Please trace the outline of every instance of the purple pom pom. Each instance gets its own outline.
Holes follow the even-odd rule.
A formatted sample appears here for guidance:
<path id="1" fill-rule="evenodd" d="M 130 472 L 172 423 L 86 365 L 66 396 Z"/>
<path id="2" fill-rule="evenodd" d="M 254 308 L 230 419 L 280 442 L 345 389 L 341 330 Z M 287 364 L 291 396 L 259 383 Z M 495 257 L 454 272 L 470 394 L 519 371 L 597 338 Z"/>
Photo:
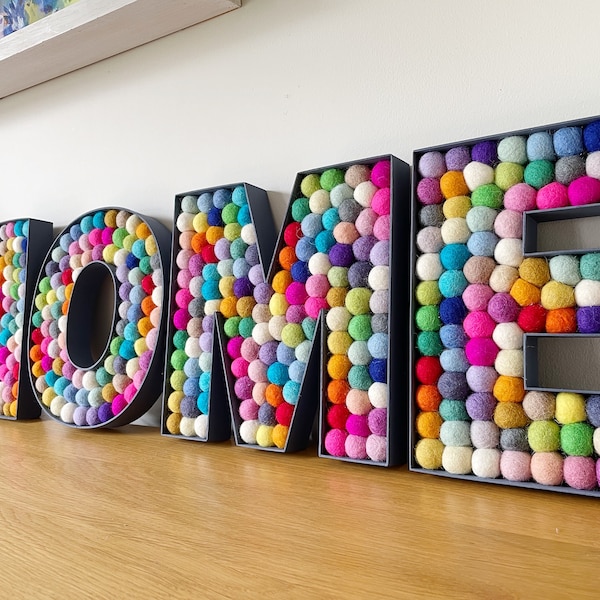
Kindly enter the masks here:
<path id="1" fill-rule="evenodd" d="M 493 141 L 484 141 L 476 144 L 471 148 L 472 160 L 493 166 L 497 163 L 497 144 Z"/>
<path id="2" fill-rule="evenodd" d="M 577 322 L 579 333 L 600 333 L 600 306 L 586 306 L 578 309 L 577 312 Z"/>
<path id="3" fill-rule="evenodd" d="M 493 418 L 494 411 L 497 401 L 491 392 L 477 392 L 468 396 L 466 403 L 466 409 L 472 420 L 483 421 L 491 421 Z"/>

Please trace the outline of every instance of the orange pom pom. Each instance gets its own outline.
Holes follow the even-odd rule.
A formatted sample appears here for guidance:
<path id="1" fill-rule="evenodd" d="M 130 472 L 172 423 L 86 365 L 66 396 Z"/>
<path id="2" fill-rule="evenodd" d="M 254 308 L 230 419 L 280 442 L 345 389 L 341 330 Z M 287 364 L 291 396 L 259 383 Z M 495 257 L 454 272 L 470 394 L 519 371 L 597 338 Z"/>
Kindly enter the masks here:
<path id="1" fill-rule="evenodd" d="M 416 426 L 417 432 L 421 438 L 435 439 L 439 438 L 440 430 L 443 421 L 438 412 L 421 412 L 416 419 Z"/>
<path id="2" fill-rule="evenodd" d="M 43 353 L 41 349 L 41 346 L 36 344 L 37 345 L 32 346 L 30 350 L 30 359 L 35 362 L 40 361 L 41 361 L 42 357 L 43 357 Z"/>
<path id="3" fill-rule="evenodd" d="M 496 381 L 493 388 L 493 393 L 499 402 L 508 402 L 517 403 L 522 401 L 525 394 L 523 379 L 520 377 L 515 377 L 503 375 L 500 375 Z"/>
<path id="4" fill-rule="evenodd" d="M 329 401 L 334 404 L 343 404 L 346 400 L 347 395 L 350 390 L 348 382 L 344 379 L 330 381 L 327 387 L 327 396 Z"/>
<path id="5" fill-rule="evenodd" d="M 288 288 L 293 279 L 291 273 L 287 270 L 283 270 L 277 272 L 273 278 L 272 287 L 275 292 L 281 294 L 285 294 L 286 289 Z"/>
<path id="6" fill-rule="evenodd" d="M 147 296 L 142 300 L 141 304 L 141 308 L 144 315 L 149 316 L 152 312 L 156 306 L 153 301 L 151 296 Z"/>
<path id="7" fill-rule="evenodd" d="M 229 318 L 233 317 L 237 315 L 237 303 L 238 299 L 234 296 L 229 296 L 221 300 L 220 307 L 219 309 L 225 318 Z"/>
<path id="8" fill-rule="evenodd" d="M 146 337 L 149 332 L 153 327 L 152 323 L 149 317 L 143 317 L 143 318 L 139 320 L 137 325 L 139 333 L 143 336 Z"/>
<path id="9" fill-rule="evenodd" d="M 494 413 L 494 421 L 501 429 L 520 428 L 524 427 L 530 422 L 521 404 L 512 402 L 501 402 L 496 405 Z"/>
<path id="10" fill-rule="evenodd" d="M 297 259 L 294 248 L 290 247 L 284 247 L 279 254 L 279 262 L 282 268 L 288 271 L 291 270 L 292 265 L 297 261 Z"/>
<path id="11" fill-rule="evenodd" d="M 217 226 L 210 226 L 206 232 L 206 239 L 209 244 L 214 246 L 218 240 L 224 237 L 224 231 L 223 227 Z"/>
<path id="12" fill-rule="evenodd" d="M 278 424 L 273 428 L 272 435 L 273 442 L 277 448 L 284 448 L 287 440 L 288 432 L 289 427 L 279 424 Z"/>
<path id="13" fill-rule="evenodd" d="M 330 357 L 327 365 L 327 369 L 328 373 L 332 379 L 338 379 L 336 380 L 346 379 L 352 364 L 349 359 L 346 355 L 334 355 Z"/>
<path id="14" fill-rule="evenodd" d="M 141 222 L 136 228 L 135 231 L 135 235 L 136 235 L 138 239 L 145 239 L 151 234 L 150 230 L 148 226 L 145 222 Z"/>
<path id="15" fill-rule="evenodd" d="M 520 306 L 528 306 L 532 304 L 539 304 L 541 297 L 540 289 L 533 284 L 519 277 L 513 284 L 510 291 L 510 294 Z"/>
<path id="16" fill-rule="evenodd" d="M 196 253 L 200 253 L 202 249 L 207 243 L 206 235 L 203 231 L 202 233 L 197 233 L 192 237 L 191 242 L 191 247 Z"/>
<path id="17" fill-rule="evenodd" d="M 451 198 L 457 196 L 465 196 L 471 193 L 466 183 L 462 171 L 448 171 L 440 178 L 440 187 L 444 198 Z"/>
<path id="18" fill-rule="evenodd" d="M 577 331 L 576 310 L 573 308 L 561 308 L 547 311 L 545 328 L 547 333 L 574 333 Z"/>
<path id="19" fill-rule="evenodd" d="M 427 385 L 423 384 L 418 387 L 416 391 L 416 402 L 419 408 L 423 411 L 437 411 L 442 400 L 442 396 L 436 385 Z"/>
<path id="20" fill-rule="evenodd" d="M 275 407 L 279 406 L 284 400 L 281 386 L 276 385 L 271 383 L 267 387 L 265 391 L 265 398 L 267 402 L 271 405 Z"/>

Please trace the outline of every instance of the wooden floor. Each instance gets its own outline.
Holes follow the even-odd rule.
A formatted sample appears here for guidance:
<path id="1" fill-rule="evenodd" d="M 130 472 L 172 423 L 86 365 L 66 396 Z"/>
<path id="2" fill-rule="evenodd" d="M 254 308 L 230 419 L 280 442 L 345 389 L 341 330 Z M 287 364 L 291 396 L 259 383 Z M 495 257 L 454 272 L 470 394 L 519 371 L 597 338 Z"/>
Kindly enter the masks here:
<path id="1" fill-rule="evenodd" d="M 161 437 L 155 428 L 133 426 L 117 431 L 78 431 L 49 420 L 30 422 L 0 421 L 0 597 L 14 599 L 213 599 L 304 599 L 421 598 L 499 599 L 600 598 L 600 505 L 598 499 L 450 480 L 394 469 L 383 469 L 317 458 L 314 450 L 287 456 L 239 448 L 226 444 L 211 445 Z"/>

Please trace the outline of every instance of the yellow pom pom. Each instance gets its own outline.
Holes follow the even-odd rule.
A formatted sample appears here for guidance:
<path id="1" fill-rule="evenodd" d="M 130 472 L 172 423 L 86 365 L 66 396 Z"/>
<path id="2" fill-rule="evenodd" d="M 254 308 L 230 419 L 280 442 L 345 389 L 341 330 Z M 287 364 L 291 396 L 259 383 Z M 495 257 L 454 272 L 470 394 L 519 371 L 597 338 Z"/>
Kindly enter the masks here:
<path id="1" fill-rule="evenodd" d="M 442 457 L 444 449 L 443 443 L 438 439 L 421 439 L 417 444 L 415 450 L 415 458 L 417 462 L 422 468 L 429 469 L 440 469 L 442 465 Z"/>
<path id="2" fill-rule="evenodd" d="M 510 291 L 510 294 L 521 307 L 539 303 L 541 297 L 541 293 L 538 287 L 519 277 L 513 284 Z"/>
<path id="3" fill-rule="evenodd" d="M 174 371 L 171 375 L 170 380 L 171 388 L 176 391 L 179 391 L 183 389 L 183 385 L 187 378 L 186 374 L 182 371 Z"/>
<path id="4" fill-rule="evenodd" d="M 348 291 L 346 288 L 338 287 L 332 287 L 327 291 L 326 299 L 330 307 L 341 307 L 345 305 L 345 299 Z"/>
<path id="5" fill-rule="evenodd" d="M 420 437 L 424 438 L 435 439 L 439 438 L 440 430 L 443 421 L 438 412 L 422 412 L 417 416 L 416 423 L 416 430 Z"/>
<path id="6" fill-rule="evenodd" d="M 102 398 L 107 402 L 112 402 L 117 393 L 112 383 L 107 383 L 109 384 L 104 385 L 102 389 Z"/>
<path id="7" fill-rule="evenodd" d="M 149 235 L 145 240 L 145 250 L 147 255 L 149 256 L 153 256 L 157 251 L 158 250 L 156 240 L 153 235 Z"/>
<path id="8" fill-rule="evenodd" d="M 545 258 L 530 258 L 532 257 L 524 259 L 519 267 L 519 274 L 522 279 L 538 287 L 541 287 L 550 281 L 550 273 L 548 263 Z"/>
<path id="9" fill-rule="evenodd" d="M 57 301 L 57 297 L 56 292 L 53 288 L 47 292 L 46 297 L 46 304 L 50 305 Z"/>
<path id="10" fill-rule="evenodd" d="M 301 344 L 306 338 L 303 330 L 301 324 L 292 323 L 288 323 L 282 328 L 281 335 L 281 340 L 284 344 L 290 348 L 295 348 Z"/>
<path id="11" fill-rule="evenodd" d="M 443 205 L 443 214 L 447 219 L 454 218 L 466 218 L 467 214 L 472 206 L 470 198 L 464 195 L 462 196 L 458 196 L 452 197 L 445 201 Z"/>
<path id="12" fill-rule="evenodd" d="M 194 230 L 198 233 L 206 233 L 209 227 L 208 222 L 208 214 L 200 212 L 194 216 L 192 223 Z"/>
<path id="13" fill-rule="evenodd" d="M 9 412 L 9 416 L 15 418 L 17 415 L 18 402 L 16 400 L 8 404 Z"/>
<path id="14" fill-rule="evenodd" d="M 256 440 L 258 445 L 262 447 L 271 447 L 274 445 L 273 436 L 273 431 L 274 427 L 261 424 L 258 428 L 256 434 Z"/>
<path id="15" fill-rule="evenodd" d="M 146 223 L 142 222 L 136 227 L 135 231 L 135 235 L 136 235 L 138 239 L 145 239 L 151 234 L 150 229 Z"/>
<path id="16" fill-rule="evenodd" d="M 173 413 L 169 415 L 166 421 L 166 427 L 170 434 L 175 435 L 180 435 L 180 424 L 182 416 L 180 413 Z"/>
<path id="17" fill-rule="evenodd" d="M 137 356 L 139 357 L 149 349 L 147 344 L 147 340 L 143 337 L 136 340 L 135 339 L 134 346 L 134 350 Z"/>
<path id="18" fill-rule="evenodd" d="M 42 392 L 42 400 L 43 404 L 47 407 L 49 407 L 51 402 L 57 395 L 53 388 L 49 387 Z"/>
<path id="19" fill-rule="evenodd" d="M 571 307 L 575 306 L 575 299 L 574 290 L 571 286 L 552 280 L 547 283 L 542 287 L 541 294 L 541 305 L 548 310 Z"/>
<path id="20" fill-rule="evenodd" d="M 110 264 L 114 264 L 114 259 L 116 252 L 120 249 L 116 245 L 112 244 L 108 244 L 103 250 L 102 256 L 104 261 Z"/>
<path id="21" fill-rule="evenodd" d="M 234 287 L 235 277 L 231 276 L 223 277 L 219 280 L 218 286 L 222 297 L 225 298 L 230 296 L 234 296 L 233 285 Z"/>
<path id="22" fill-rule="evenodd" d="M 251 296 L 246 296 L 239 299 L 236 306 L 237 314 L 243 318 L 252 316 L 252 312 L 256 303 L 255 299 Z"/>
<path id="23" fill-rule="evenodd" d="M 528 424 L 529 420 L 521 404 L 513 402 L 499 402 L 496 406 L 494 413 L 494 421 L 501 429 L 518 428 L 524 427 Z"/>
<path id="24" fill-rule="evenodd" d="M 223 227 L 217 226 L 210 226 L 206 232 L 206 239 L 209 244 L 215 245 L 218 240 L 224 237 Z"/>
<path id="25" fill-rule="evenodd" d="M 180 406 L 181 402 L 185 395 L 182 391 L 173 391 L 169 396 L 167 404 L 169 411 L 176 413 L 180 413 Z"/>
<path id="26" fill-rule="evenodd" d="M 234 296 L 228 296 L 221 301 L 220 308 L 221 312 L 225 318 L 229 318 L 233 317 L 237 315 L 237 305 L 238 299 Z"/>
<path id="27" fill-rule="evenodd" d="M 334 331 L 328 334 L 327 341 L 328 349 L 332 354 L 336 354 L 343 355 L 347 354 L 349 348 L 353 341 L 350 335 L 345 331 Z"/>
<path id="28" fill-rule="evenodd" d="M 587 417 L 585 406 L 586 405 L 584 396 L 580 394 L 567 392 L 559 392 L 556 396 L 556 400 L 555 417 L 558 422 L 562 424 L 568 424 L 586 421 Z"/>
<path id="29" fill-rule="evenodd" d="M 6 403 L 2 405 L 2 412 L 3 416 L 8 417 L 10 416 L 10 404 L 8 403 Z"/>
<path id="30" fill-rule="evenodd" d="M 270 311 L 273 316 L 280 316 L 285 315 L 289 305 L 284 294 L 282 293 L 274 293 L 271 298 L 269 302 L 269 307 Z"/>
<path id="31" fill-rule="evenodd" d="M 105 223 L 108 227 L 115 228 L 117 227 L 117 217 L 118 211 L 114 209 L 111 209 L 106 212 L 104 219 Z"/>
<path id="32" fill-rule="evenodd" d="M 288 427 L 277 423 L 273 429 L 272 435 L 273 443 L 279 448 L 283 449 L 286 443 L 288 434 Z"/>

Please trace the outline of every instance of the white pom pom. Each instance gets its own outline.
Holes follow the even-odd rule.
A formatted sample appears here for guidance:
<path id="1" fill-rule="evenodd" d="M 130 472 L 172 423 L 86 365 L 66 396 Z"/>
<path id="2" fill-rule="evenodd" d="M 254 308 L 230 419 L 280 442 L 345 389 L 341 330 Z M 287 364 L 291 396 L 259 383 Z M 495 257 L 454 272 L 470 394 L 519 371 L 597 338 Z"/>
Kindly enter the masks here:
<path id="1" fill-rule="evenodd" d="M 494 253 L 494 257 L 497 262 L 502 265 L 507 265 L 513 267 L 518 268 L 523 260 L 522 245 L 522 240 L 515 238 L 505 238 L 500 240 L 496 246 Z"/>
<path id="2" fill-rule="evenodd" d="M 488 165 L 477 161 L 473 161 L 466 165 L 463 171 L 463 175 L 466 183 L 470 190 L 473 191 L 481 185 L 489 184 L 494 182 L 494 169 Z"/>
<path id="3" fill-rule="evenodd" d="M 579 282 L 574 289 L 576 304 L 581 307 L 590 306 L 596 306 L 600 305 L 600 281 L 584 279 Z"/>

